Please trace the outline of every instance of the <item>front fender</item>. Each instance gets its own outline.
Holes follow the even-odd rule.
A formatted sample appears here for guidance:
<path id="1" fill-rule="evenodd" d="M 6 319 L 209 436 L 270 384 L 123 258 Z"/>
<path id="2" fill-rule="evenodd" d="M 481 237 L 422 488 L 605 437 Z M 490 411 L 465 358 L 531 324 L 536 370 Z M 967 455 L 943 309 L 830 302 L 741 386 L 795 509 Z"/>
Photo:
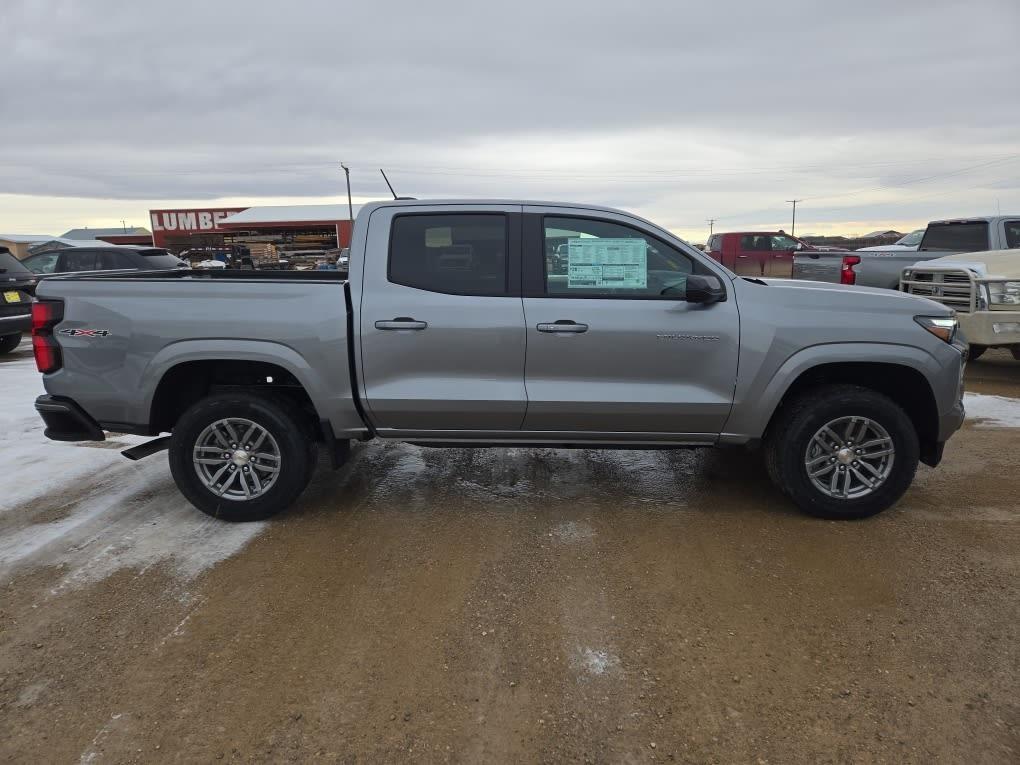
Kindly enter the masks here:
<path id="1" fill-rule="evenodd" d="M 786 393 L 797 379 L 806 372 L 818 366 L 836 363 L 882 363 L 908 367 L 920 373 L 932 387 L 939 405 L 944 399 L 932 382 L 939 379 L 944 367 L 939 360 L 922 348 L 907 345 L 887 343 L 833 343 L 815 345 L 799 350 L 777 364 L 769 361 L 769 354 L 762 354 L 756 359 L 743 359 L 732 411 L 720 440 L 731 443 L 745 443 L 762 437 L 768 424 Z"/>

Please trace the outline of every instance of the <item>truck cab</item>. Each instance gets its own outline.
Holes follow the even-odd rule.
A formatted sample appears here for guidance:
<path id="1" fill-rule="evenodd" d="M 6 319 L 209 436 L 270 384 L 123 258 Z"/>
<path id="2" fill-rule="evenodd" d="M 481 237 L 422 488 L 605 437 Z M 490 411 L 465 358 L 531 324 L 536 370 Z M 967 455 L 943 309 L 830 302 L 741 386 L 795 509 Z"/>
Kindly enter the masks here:
<path id="1" fill-rule="evenodd" d="M 711 257 L 740 276 L 787 278 L 791 278 L 794 253 L 800 250 L 814 250 L 812 246 L 797 238 L 781 232 L 741 232 L 716 234 L 710 237 L 705 249 Z"/>

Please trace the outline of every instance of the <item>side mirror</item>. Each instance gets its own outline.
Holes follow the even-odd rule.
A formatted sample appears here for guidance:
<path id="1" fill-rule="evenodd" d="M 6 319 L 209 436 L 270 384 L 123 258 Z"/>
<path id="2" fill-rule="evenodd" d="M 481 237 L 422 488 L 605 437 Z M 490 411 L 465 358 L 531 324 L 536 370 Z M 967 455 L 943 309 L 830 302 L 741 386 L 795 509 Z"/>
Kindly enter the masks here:
<path id="1" fill-rule="evenodd" d="M 710 304 L 724 300 L 726 296 L 726 292 L 718 278 L 714 276 L 691 274 L 686 279 L 685 293 L 686 299 L 690 303 Z"/>

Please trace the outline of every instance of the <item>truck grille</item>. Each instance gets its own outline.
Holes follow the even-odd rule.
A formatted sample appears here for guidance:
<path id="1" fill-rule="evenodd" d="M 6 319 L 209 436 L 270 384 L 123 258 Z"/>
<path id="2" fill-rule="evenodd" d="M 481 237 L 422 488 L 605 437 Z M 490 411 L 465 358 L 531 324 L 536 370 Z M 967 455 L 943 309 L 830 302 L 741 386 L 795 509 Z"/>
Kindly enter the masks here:
<path id="1" fill-rule="evenodd" d="M 973 293 L 974 285 L 967 271 L 914 270 L 909 279 L 902 282 L 901 289 L 911 294 L 929 298 L 952 308 L 961 313 L 970 313 L 973 302 Z"/>

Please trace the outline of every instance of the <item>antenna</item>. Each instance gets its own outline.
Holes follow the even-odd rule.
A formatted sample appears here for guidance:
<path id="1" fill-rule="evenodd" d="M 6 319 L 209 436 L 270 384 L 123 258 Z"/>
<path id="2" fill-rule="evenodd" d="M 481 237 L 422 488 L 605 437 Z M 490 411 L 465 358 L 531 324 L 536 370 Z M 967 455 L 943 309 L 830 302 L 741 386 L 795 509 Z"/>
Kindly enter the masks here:
<path id="1" fill-rule="evenodd" d="M 350 182 L 350 172 L 348 167 L 344 165 L 341 160 L 340 165 L 345 174 L 349 211 L 349 217 L 352 230 L 353 232 L 353 225 L 354 221 Z"/>
<path id="2" fill-rule="evenodd" d="M 380 167 L 380 171 L 392 195 L 395 200 L 399 198 L 395 192 L 386 175 L 383 169 Z"/>

